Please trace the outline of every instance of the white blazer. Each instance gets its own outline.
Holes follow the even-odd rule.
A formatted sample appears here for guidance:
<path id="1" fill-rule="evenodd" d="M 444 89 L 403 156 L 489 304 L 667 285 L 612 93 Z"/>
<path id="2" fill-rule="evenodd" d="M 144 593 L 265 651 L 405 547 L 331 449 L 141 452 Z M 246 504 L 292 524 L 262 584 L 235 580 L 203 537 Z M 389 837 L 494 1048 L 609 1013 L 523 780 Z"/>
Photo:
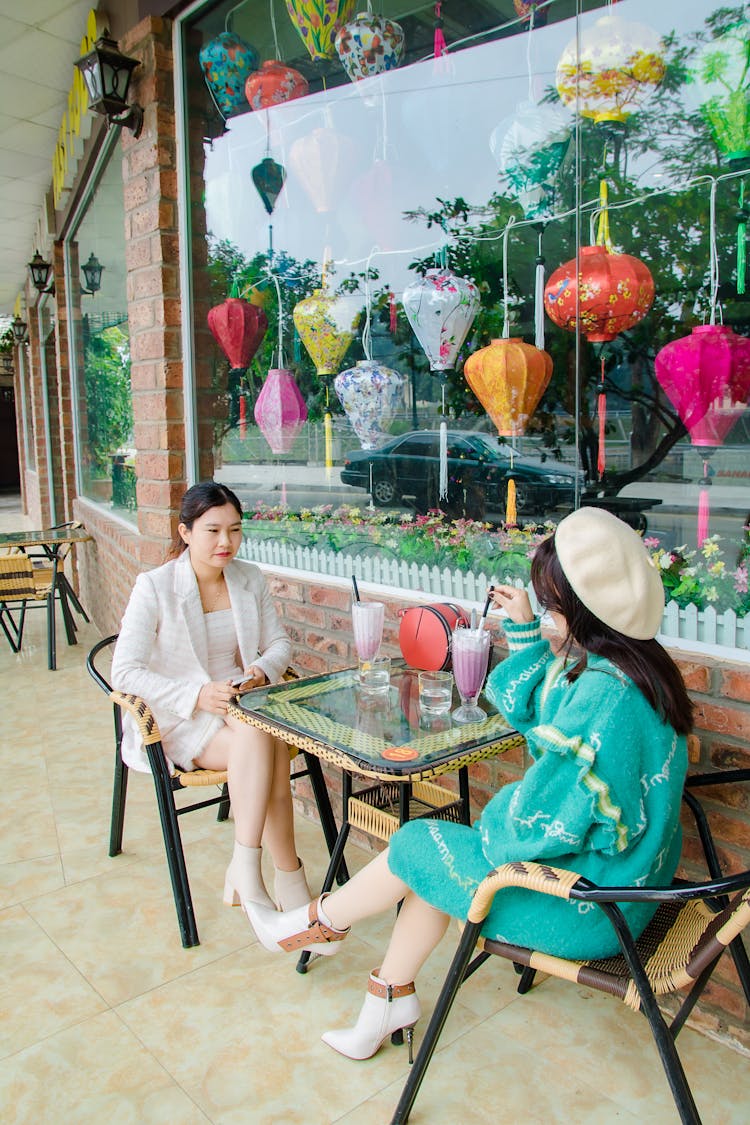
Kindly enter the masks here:
<path id="1" fill-rule="evenodd" d="M 185 550 L 178 558 L 138 576 L 127 607 L 113 656 L 112 679 L 114 688 L 143 697 L 153 712 L 164 737 L 180 724 L 193 718 L 200 689 L 209 681 L 207 632 L 197 581 L 190 562 L 189 551 Z M 224 574 L 235 625 L 243 670 L 254 664 L 263 670 L 270 682 L 278 682 L 289 663 L 292 645 L 279 619 L 262 573 L 254 564 L 234 559 L 225 567 Z M 148 771 L 149 765 L 133 716 L 124 714 L 122 756 L 128 767 Z"/>

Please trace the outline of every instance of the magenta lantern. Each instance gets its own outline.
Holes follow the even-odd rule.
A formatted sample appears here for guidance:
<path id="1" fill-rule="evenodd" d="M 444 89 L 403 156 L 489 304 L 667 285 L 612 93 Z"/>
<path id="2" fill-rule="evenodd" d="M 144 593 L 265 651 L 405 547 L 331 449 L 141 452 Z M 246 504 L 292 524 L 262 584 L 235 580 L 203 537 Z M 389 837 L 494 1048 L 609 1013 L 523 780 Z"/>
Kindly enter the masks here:
<path id="1" fill-rule="evenodd" d="M 267 377 L 256 402 L 254 413 L 255 419 L 273 453 L 284 454 L 290 451 L 307 418 L 307 408 L 292 373 L 285 369 L 270 369 Z"/>
<path id="2" fill-rule="evenodd" d="M 209 328 L 230 364 L 232 370 L 243 372 L 247 369 L 264 336 L 268 326 L 266 315 L 262 308 L 240 298 L 231 297 L 208 311 L 207 318 Z"/>
<path id="3" fill-rule="evenodd" d="M 719 447 L 737 419 L 745 412 L 750 393 L 750 339 L 738 335 L 727 325 L 705 325 L 694 328 L 690 336 L 670 342 L 657 355 L 655 361 L 656 377 L 688 430 L 693 445 Z"/>

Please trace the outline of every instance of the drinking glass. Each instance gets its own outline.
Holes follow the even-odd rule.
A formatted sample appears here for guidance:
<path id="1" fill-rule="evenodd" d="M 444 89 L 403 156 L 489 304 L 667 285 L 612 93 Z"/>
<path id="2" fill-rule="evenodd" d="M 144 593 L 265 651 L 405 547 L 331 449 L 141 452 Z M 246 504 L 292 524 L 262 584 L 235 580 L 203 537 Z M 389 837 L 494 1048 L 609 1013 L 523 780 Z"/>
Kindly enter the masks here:
<path id="1" fill-rule="evenodd" d="M 418 673 L 419 692 L 419 704 L 421 713 L 433 716 L 446 714 L 450 711 L 452 700 L 453 676 L 451 672 L 427 670 Z"/>
<path id="2" fill-rule="evenodd" d="M 486 718 L 485 712 L 477 704 L 477 699 L 482 688 L 488 667 L 491 639 L 491 633 L 485 630 L 460 628 L 452 633 L 452 663 L 455 682 L 463 704 L 451 715 L 455 722 L 461 723 L 480 722 Z"/>
<path id="3" fill-rule="evenodd" d="M 361 691 L 368 696 L 382 696 L 388 694 L 390 683 L 390 669 L 391 661 L 389 656 L 377 656 L 371 659 L 359 661 L 359 677 Z"/>
<path id="4" fill-rule="evenodd" d="M 352 603 L 352 624 L 355 647 L 360 661 L 371 661 L 377 654 L 381 645 L 384 623 L 384 603 L 376 602 L 364 602 L 358 601 Z"/>

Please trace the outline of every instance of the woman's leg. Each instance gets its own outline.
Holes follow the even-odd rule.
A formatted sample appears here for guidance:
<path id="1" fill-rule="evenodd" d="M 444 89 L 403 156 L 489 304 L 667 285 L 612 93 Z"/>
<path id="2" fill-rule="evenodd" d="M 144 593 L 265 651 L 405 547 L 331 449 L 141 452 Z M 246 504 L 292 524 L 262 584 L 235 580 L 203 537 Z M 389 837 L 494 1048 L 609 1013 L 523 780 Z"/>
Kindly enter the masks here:
<path id="1" fill-rule="evenodd" d="M 275 771 L 275 751 L 272 736 L 230 716 L 225 717 L 225 726 L 211 740 L 195 760 L 196 765 L 210 769 L 226 769 L 235 827 L 235 838 L 243 846 L 256 848 L 260 846 L 264 830 Z"/>
<path id="2" fill-rule="evenodd" d="M 294 831 L 293 808 L 289 769 L 290 759 L 288 745 L 274 738 L 273 759 L 273 771 L 262 841 L 268 846 L 277 869 L 286 872 L 296 871 L 301 867 L 295 844 Z"/>

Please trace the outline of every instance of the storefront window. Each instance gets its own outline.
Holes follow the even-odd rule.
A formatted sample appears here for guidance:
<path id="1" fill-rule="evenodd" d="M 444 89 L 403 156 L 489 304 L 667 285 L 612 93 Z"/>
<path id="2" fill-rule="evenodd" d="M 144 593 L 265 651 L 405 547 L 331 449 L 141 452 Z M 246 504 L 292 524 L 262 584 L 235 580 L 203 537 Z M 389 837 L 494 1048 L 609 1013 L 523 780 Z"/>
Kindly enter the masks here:
<path id="1" fill-rule="evenodd" d="M 646 532 L 676 606 L 747 614 L 748 447 L 750 443 L 750 310 L 745 283 L 745 172 L 750 166 L 747 120 L 747 5 L 691 0 L 518 4 L 505 0 L 479 6 L 442 5 L 448 54 L 435 59 L 435 8 L 383 3 L 377 10 L 402 28 L 406 47 L 400 63 L 393 54 L 400 34 L 382 22 L 359 67 L 387 60 L 383 73 L 354 83 L 336 52 L 314 61 L 316 30 L 298 27 L 284 4 L 204 4 L 182 24 L 191 174 L 196 399 L 203 464 L 236 489 L 250 511 L 298 512 L 329 504 L 345 525 L 352 504 L 374 519 L 420 520 L 429 509 L 499 527 L 554 522 L 579 503 L 604 506 Z M 233 62 L 245 54 L 254 109 L 228 69 L 226 47 Z M 299 73 L 309 92 L 282 101 L 299 79 L 260 65 L 275 58 Z M 338 43 L 347 63 L 356 51 L 362 27 L 347 26 Z M 357 5 L 339 5 L 351 22 Z"/>
<path id="2" fill-rule="evenodd" d="M 135 460 L 126 287 L 124 213 L 120 159 L 117 150 L 107 161 L 66 247 L 73 311 L 72 353 L 75 359 L 76 381 L 79 490 L 86 498 L 105 503 L 126 519 L 136 518 Z"/>

